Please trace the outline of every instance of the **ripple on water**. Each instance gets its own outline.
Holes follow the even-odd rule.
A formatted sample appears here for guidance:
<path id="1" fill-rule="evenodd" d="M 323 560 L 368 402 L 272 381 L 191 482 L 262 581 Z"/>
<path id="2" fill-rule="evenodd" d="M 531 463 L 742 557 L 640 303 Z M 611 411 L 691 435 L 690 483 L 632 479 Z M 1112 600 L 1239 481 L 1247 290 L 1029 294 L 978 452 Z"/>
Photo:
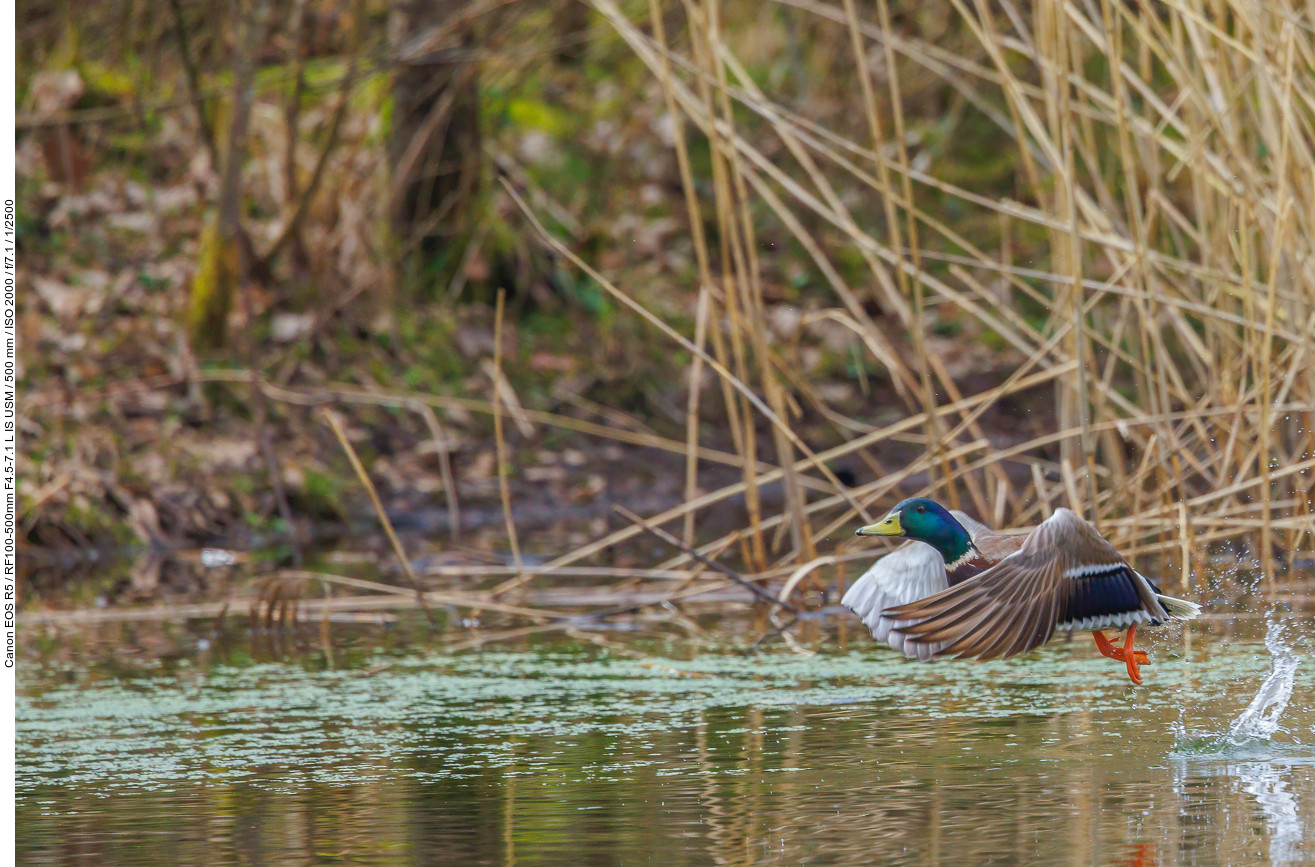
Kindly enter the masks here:
<path id="1" fill-rule="evenodd" d="M 134 863 L 169 865 L 308 861 L 306 852 L 281 849 L 307 837 L 299 822 L 315 816 L 317 832 L 341 836 L 314 846 L 363 863 L 505 863 L 558 864 L 585 846 L 603 863 L 629 863 L 635 852 L 676 852 L 674 840 L 696 853 L 678 864 L 741 860 L 751 846 L 758 862 L 783 864 L 1072 863 L 1065 846 L 1156 856 L 1159 867 L 1285 863 L 1303 855 L 1303 807 L 1315 793 L 1315 770 L 1300 767 L 1312 754 L 1283 730 L 1309 724 L 1294 641 L 1273 628 L 1266 644 L 1219 644 L 1171 653 L 1172 633 L 1153 649 L 1145 687 L 1133 687 L 1082 641 L 1001 663 L 920 665 L 878 649 L 818 656 L 705 654 L 686 661 L 553 651 L 376 658 L 364 670 L 315 673 L 292 666 L 216 667 L 179 677 L 68 684 L 29 673 L 18 700 L 20 826 L 30 863 L 61 863 L 60 846 L 112 840 L 115 852 L 145 852 Z M 1216 829 L 1246 828 L 1236 841 Z M 247 826 L 271 829 L 258 841 Z M 1263 857 L 1253 843 L 1269 840 Z"/>

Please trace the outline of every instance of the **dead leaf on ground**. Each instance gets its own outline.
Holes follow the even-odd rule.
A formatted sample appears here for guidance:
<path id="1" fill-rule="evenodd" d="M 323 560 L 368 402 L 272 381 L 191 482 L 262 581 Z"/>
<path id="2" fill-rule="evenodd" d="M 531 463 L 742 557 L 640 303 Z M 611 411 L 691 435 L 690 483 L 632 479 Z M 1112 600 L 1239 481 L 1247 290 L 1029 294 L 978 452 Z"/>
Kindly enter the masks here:
<path id="1" fill-rule="evenodd" d="M 496 457 L 492 451 L 484 451 L 479 453 L 471 463 L 467 465 L 462 475 L 464 479 L 473 482 L 484 481 L 492 478 L 496 464 Z"/>
<path id="2" fill-rule="evenodd" d="M 576 366 L 576 361 L 573 357 L 544 351 L 533 353 L 530 360 L 530 368 L 537 372 L 559 372 L 563 373 L 571 371 Z"/>
<path id="3" fill-rule="evenodd" d="M 259 447 L 255 439 L 237 439 L 215 438 L 202 442 L 191 443 L 186 446 L 187 451 L 213 468 L 242 468 L 259 453 Z"/>

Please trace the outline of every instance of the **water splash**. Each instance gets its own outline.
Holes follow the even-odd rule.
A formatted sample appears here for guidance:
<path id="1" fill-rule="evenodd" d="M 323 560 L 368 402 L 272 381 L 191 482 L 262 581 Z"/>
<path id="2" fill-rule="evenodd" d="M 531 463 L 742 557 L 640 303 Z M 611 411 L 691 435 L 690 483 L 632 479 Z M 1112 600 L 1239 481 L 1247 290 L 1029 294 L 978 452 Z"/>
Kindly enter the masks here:
<path id="1" fill-rule="evenodd" d="M 1287 731 L 1281 724 L 1282 716 L 1290 702 L 1301 658 L 1290 645 L 1286 627 L 1282 623 L 1270 619 L 1265 641 L 1270 657 L 1270 670 L 1251 702 L 1223 733 L 1188 729 L 1180 720 L 1172 726 L 1175 736 L 1175 755 L 1181 757 L 1223 755 L 1236 759 L 1265 759 L 1287 751 L 1286 746 L 1273 743 L 1274 734 Z"/>
<path id="2" fill-rule="evenodd" d="M 1279 722 L 1290 701 L 1300 658 L 1285 641 L 1286 631 L 1280 622 L 1270 621 L 1266 637 L 1266 646 L 1271 656 L 1271 669 L 1263 684 L 1248 706 L 1231 725 L 1225 739 L 1232 746 L 1244 746 L 1257 741 L 1269 741 L 1278 731 L 1284 731 Z"/>
<path id="3" fill-rule="evenodd" d="M 1270 657 L 1270 670 L 1254 697 L 1224 733 L 1188 730 L 1181 721 L 1175 724 L 1175 790 L 1181 798 L 1188 799 L 1189 781 L 1212 777 L 1231 778 L 1238 789 L 1252 796 L 1267 822 L 1270 840 L 1269 860 L 1272 866 L 1304 861 L 1305 829 L 1291 785 L 1292 765 L 1312 762 L 1309 749 L 1297 743 L 1283 744 L 1273 742 L 1274 734 L 1287 731 L 1280 723 L 1291 699 L 1301 657 L 1292 648 L 1285 625 L 1270 619 L 1265 641 Z"/>

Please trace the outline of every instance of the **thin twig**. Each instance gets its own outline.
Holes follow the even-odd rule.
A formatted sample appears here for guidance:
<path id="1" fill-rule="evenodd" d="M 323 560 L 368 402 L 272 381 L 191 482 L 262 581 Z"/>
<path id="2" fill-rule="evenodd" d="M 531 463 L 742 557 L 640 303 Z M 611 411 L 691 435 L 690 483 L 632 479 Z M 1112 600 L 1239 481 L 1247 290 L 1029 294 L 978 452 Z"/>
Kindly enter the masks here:
<path id="1" fill-rule="evenodd" d="M 384 509 L 376 489 L 373 483 L 347 437 L 340 418 L 334 411 L 326 408 L 322 410 L 323 416 L 329 424 L 368 494 L 403 571 L 415 592 L 416 599 L 426 616 L 432 629 L 437 629 L 437 621 L 425 601 L 424 595 L 407 556 Z"/>
<path id="2" fill-rule="evenodd" d="M 319 190 L 330 156 L 337 146 L 343 121 L 350 103 L 350 89 L 357 77 L 359 52 L 354 52 L 347 74 L 341 79 L 338 95 L 338 104 L 332 117 L 326 137 L 307 185 L 298 198 L 296 209 L 285 223 L 278 237 L 261 259 L 262 267 L 269 268 L 288 243 L 298 237 L 307 214 L 314 199 Z M 293 130 L 288 134 L 295 137 L 297 131 Z"/>
<path id="3" fill-rule="evenodd" d="M 280 515 L 287 527 L 287 532 L 292 543 L 293 559 L 295 565 L 299 568 L 304 564 L 304 554 L 299 532 L 287 496 L 283 479 L 282 465 L 268 433 L 269 403 L 263 390 L 259 373 L 253 369 L 252 374 L 252 389 L 256 405 L 255 420 L 257 436 L 267 467 Z"/>
<path id="4" fill-rule="evenodd" d="M 614 505 L 614 510 L 647 532 L 717 572 L 730 578 L 753 593 L 757 597 L 763 601 L 783 608 L 797 614 L 799 609 L 787 602 L 777 598 L 733 569 L 709 559 L 692 548 L 685 546 L 678 538 L 664 530 L 651 524 L 642 517 L 619 505 Z"/>

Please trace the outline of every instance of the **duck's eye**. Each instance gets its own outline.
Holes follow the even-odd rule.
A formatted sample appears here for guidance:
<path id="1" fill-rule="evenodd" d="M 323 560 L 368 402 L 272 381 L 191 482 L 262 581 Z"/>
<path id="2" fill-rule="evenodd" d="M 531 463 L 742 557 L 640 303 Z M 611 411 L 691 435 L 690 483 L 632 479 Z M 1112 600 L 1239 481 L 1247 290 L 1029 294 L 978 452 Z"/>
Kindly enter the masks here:
<path id="1" fill-rule="evenodd" d="M 916 510 L 920 513 L 924 513 L 927 511 L 926 510 L 925 506 L 918 506 Z"/>

